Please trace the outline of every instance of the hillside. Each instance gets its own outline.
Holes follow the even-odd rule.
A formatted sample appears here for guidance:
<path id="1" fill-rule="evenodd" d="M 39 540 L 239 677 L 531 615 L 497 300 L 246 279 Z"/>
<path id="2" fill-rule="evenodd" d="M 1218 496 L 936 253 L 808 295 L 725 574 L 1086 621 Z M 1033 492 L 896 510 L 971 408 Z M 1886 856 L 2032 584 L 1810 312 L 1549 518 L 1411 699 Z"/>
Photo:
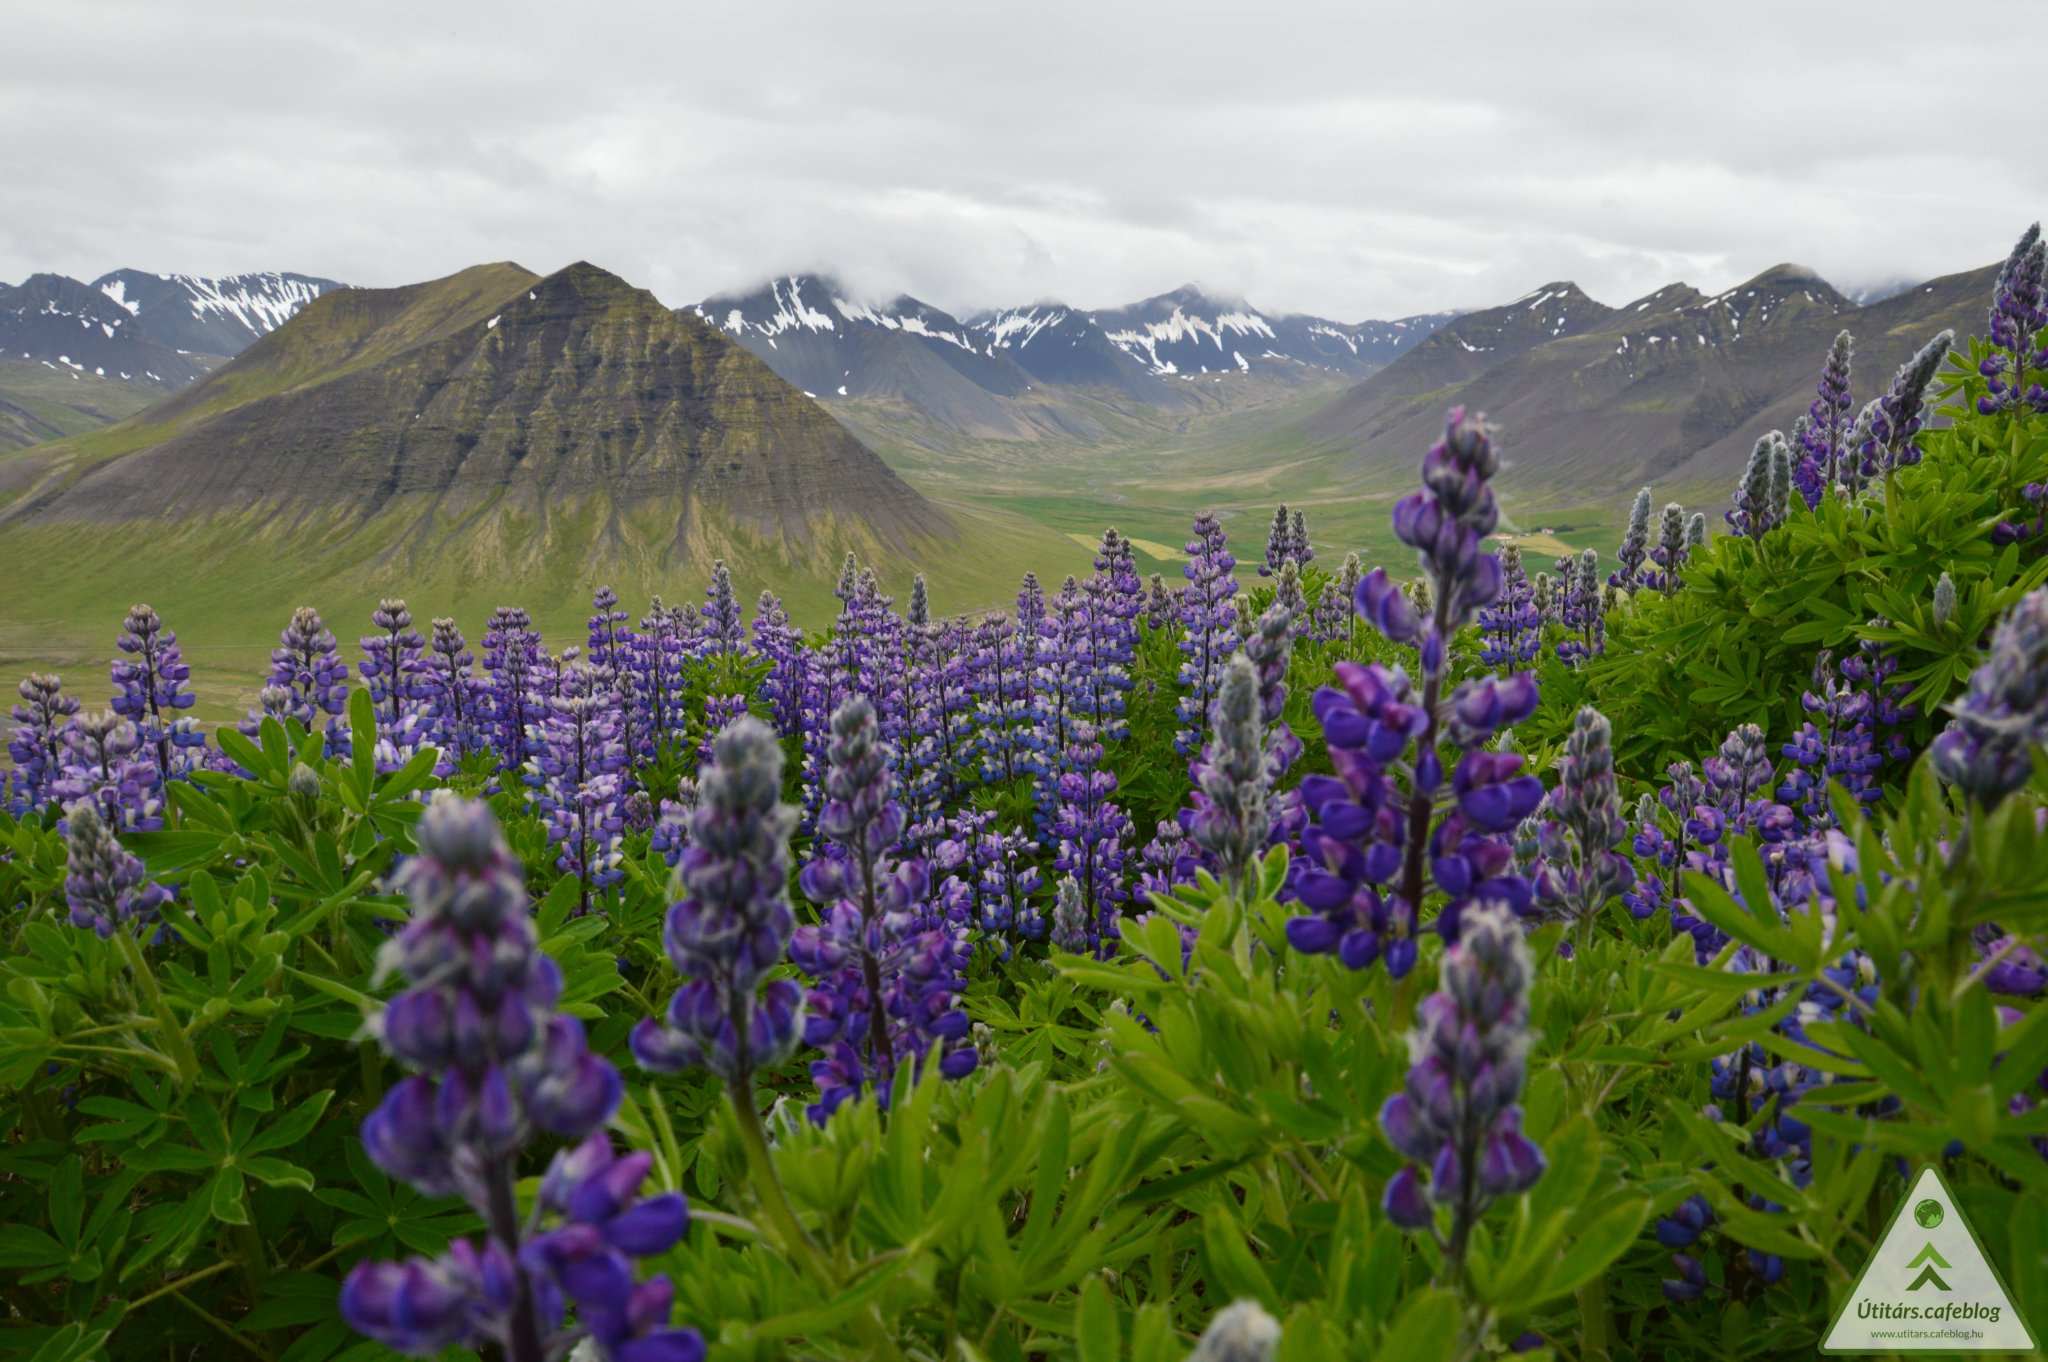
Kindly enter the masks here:
<path id="1" fill-rule="evenodd" d="M 1404 474 L 1415 452 L 1436 436 L 1446 407 L 1459 404 L 1485 412 L 1502 430 L 1511 478 L 1525 507 L 1574 506 L 1622 497 L 1646 481 L 1681 491 L 1715 491 L 1733 482 L 1757 436 L 1774 427 L 1788 430 L 1812 399 L 1812 386 L 1833 335 L 1846 327 L 1856 339 L 1856 398 L 1859 403 L 1878 392 L 1898 365 L 1940 328 L 1979 325 L 1994 269 L 1936 279 L 1862 308 L 1802 266 L 1780 265 L 1715 296 L 1676 283 L 1616 309 L 1597 303 L 1569 284 L 1554 284 L 1503 308 L 1464 316 L 1331 403 L 1306 423 L 1309 439 L 1336 452 L 1356 477 L 1370 483 Z"/>
<path id="2" fill-rule="evenodd" d="M 520 600 L 558 625 L 586 614 L 591 590 L 610 581 L 628 601 L 697 599 L 716 557 L 729 559 L 745 590 L 776 581 L 812 616 L 849 548 L 906 583 L 912 566 L 952 570 L 945 595 L 981 605 L 1014 588 L 1011 563 L 1055 541 L 1010 517 L 976 517 L 972 552 L 960 516 L 923 498 L 825 412 L 712 327 L 587 264 L 540 279 L 514 265 L 487 266 L 413 288 L 330 293 L 187 392 L 109 429 L 0 457 L 0 657 L 11 629 L 41 618 L 104 624 L 136 599 L 237 624 L 241 640 L 272 634 L 292 605 L 313 601 L 345 621 L 386 592 L 418 595 L 417 613 L 458 613 L 474 631 L 493 605 Z"/>

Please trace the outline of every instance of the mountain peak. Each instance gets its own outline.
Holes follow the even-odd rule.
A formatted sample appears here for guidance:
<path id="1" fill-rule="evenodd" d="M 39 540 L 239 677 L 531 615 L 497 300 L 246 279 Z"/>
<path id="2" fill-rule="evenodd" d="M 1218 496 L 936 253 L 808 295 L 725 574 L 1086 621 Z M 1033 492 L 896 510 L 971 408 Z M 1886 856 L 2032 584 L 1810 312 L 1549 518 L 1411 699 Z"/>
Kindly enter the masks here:
<path id="1" fill-rule="evenodd" d="M 1785 262 L 1770 267 L 1739 286 L 1744 289 L 1755 288 L 1774 288 L 1780 290 L 1817 287 L 1833 293 L 1834 289 L 1817 271 L 1800 264 Z"/>
<path id="2" fill-rule="evenodd" d="M 571 294 L 581 298 L 622 298 L 644 292 L 616 274 L 583 260 L 579 260 L 541 279 L 530 291 L 541 298 Z"/>

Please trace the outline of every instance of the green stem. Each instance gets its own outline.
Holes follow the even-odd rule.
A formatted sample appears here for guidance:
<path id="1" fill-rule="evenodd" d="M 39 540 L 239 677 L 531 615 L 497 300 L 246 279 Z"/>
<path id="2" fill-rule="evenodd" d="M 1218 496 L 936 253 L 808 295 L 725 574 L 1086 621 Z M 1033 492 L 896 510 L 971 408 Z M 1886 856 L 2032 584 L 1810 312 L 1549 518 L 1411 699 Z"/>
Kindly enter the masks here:
<path id="1" fill-rule="evenodd" d="M 170 1298 L 186 1308 L 238 1345 L 267 1362 L 271 1355 L 228 1323 L 201 1307 L 182 1294 L 182 1290 L 174 1289 L 170 1292 Z"/>
<path id="2" fill-rule="evenodd" d="M 236 1259 L 223 1259 L 217 1263 L 168 1283 L 126 1304 L 123 1312 L 130 1314 L 163 1297 L 180 1291 L 197 1282 L 231 1269 L 239 1265 Z M 316 1264 L 308 1264 L 306 1270 L 310 1270 Z"/>
<path id="3" fill-rule="evenodd" d="M 751 1093 L 737 1080 L 728 1082 L 728 1095 L 740 1130 L 754 1192 L 783 1252 L 802 1261 L 805 1270 L 823 1285 L 832 1278 L 819 1248 L 802 1226 L 788 1200 L 770 1156 L 764 1128 Z"/>
<path id="4" fill-rule="evenodd" d="M 269 1276 L 269 1264 L 263 1243 L 251 1221 L 233 1226 L 231 1236 L 234 1241 L 245 1281 L 251 1294 L 252 1302 L 261 1297 Z M 247 1195 L 242 1198 L 243 1215 L 248 1216 Z"/>
<path id="5" fill-rule="evenodd" d="M 1612 1320 L 1604 1272 L 1579 1289 L 1577 1295 L 1580 1317 L 1580 1355 L 1584 1362 L 1607 1362 L 1611 1358 L 1612 1338 Z"/>
<path id="6" fill-rule="evenodd" d="M 745 1080 L 728 1080 L 728 1093 L 746 1151 L 751 1181 L 758 1200 L 784 1252 L 795 1258 L 828 1300 L 839 1292 L 841 1279 L 799 1221 L 774 1168 L 761 1119 Z M 872 1308 L 849 1319 L 849 1325 L 867 1351 L 867 1357 L 885 1362 L 904 1362 L 904 1357 Z"/>

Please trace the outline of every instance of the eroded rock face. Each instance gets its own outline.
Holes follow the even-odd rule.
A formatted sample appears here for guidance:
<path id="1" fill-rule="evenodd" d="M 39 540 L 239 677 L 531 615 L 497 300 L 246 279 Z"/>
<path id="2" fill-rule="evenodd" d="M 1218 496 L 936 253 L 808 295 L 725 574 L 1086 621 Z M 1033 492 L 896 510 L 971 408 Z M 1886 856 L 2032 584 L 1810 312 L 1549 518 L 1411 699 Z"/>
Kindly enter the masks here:
<path id="1" fill-rule="evenodd" d="M 425 524 L 473 531 L 478 517 L 505 517 L 525 528 L 595 514 L 598 533 L 638 537 L 651 549 L 709 519 L 759 537 L 802 543 L 819 523 L 856 524 L 881 544 L 953 534 L 953 524 L 832 418 L 743 349 L 694 316 L 673 314 L 651 296 L 592 266 L 580 263 L 539 281 L 523 273 L 491 275 L 504 297 L 472 279 L 453 299 L 381 297 L 409 292 L 356 290 L 324 299 L 177 401 L 173 433 L 114 456 L 61 465 L 6 518 L 123 522 L 223 511 L 289 520 L 413 513 Z"/>

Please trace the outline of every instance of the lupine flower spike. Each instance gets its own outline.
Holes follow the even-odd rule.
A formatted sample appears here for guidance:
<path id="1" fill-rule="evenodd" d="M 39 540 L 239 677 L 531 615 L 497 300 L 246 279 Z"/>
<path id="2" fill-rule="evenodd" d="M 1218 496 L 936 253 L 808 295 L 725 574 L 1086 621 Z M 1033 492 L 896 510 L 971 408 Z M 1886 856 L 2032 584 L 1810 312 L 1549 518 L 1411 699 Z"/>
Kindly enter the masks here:
<path id="1" fill-rule="evenodd" d="M 412 902 L 412 919 L 385 948 L 379 969 L 398 972 L 409 984 L 376 1022 L 384 1046 L 414 1073 L 391 1089 L 363 1126 L 364 1149 L 385 1173 L 431 1196 L 462 1196 L 485 1222 L 481 1238 L 457 1241 L 440 1257 L 357 1264 L 340 1291 L 340 1313 L 353 1328 L 404 1354 L 427 1357 L 451 1346 L 497 1346 L 510 1362 L 555 1362 L 584 1339 L 606 1362 L 700 1362 L 705 1348 L 695 1331 L 669 1328 L 673 1286 L 662 1276 L 635 1282 L 632 1259 L 664 1254 L 686 1231 L 689 1209 L 679 1193 L 637 1196 L 653 1160 L 646 1153 L 616 1157 L 602 1128 L 621 1098 L 620 1076 L 586 1047 L 581 1023 L 557 1010 L 561 973 L 541 950 L 518 868 L 485 805 L 444 796 L 429 806 L 418 827 L 419 852 L 395 878 Z M 571 1140 L 543 1176 L 536 1215 L 521 1219 L 514 1194 L 517 1158 L 542 1133 Z"/>
<path id="2" fill-rule="evenodd" d="M 1416 548 L 1434 596 L 1433 614 L 1422 618 L 1382 567 L 1361 580 L 1356 595 L 1357 612 L 1394 643 L 1416 646 L 1423 676 L 1420 692 L 1401 668 L 1339 662 L 1335 685 L 1318 691 L 1313 708 L 1324 730 L 1335 775 L 1305 777 L 1298 791 L 1312 823 L 1302 834 L 1302 855 L 1290 863 L 1290 893 L 1310 911 L 1286 924 L 1291 945 L 1308 953 L 1335 952 L 1352 969 L 1383 959 L 1396 979 L 1407 975 L 1417 959 L 1416 940 L 1433 887 L 1442 899 L 1432 926 L 1447 941 L 1457 941 L 1467 906 L 1496 899 L 1521 912 L 1531 908 L 1529 885 L 1515 870 L 1511 834 L 1544 795 L 1540 781 L 1522 772 L 1519 754 L 1487 749 L 1491 738 L 1534 713 L 1538 689 L 1529 674 L 1473 677 L 1446 694 L 1449 639 L 1503 591 L 1503 568 L 1479 547 L 1498 525 L 1491 481 L 1501 464 L 1486 427 L 1457 410 L 1423 464 L 1424 490 L 1401 501 L 1393 514 L 1397 536 Z M 1446 772 L 1443 745 L 1455 754 L 1455 765 Z"/>
<path id="3" fill-rule="evenodd" d="M 1403 1090 L 1386 1100 L 1379 1126 L 1390 1144 L 1413 1163 L 1396 1173 L 1386 1187 L 1382 1204 L 1390 1220 L 1408 1231 L 1427 1229 L 1443 1236 L 1445 1273 L 1453 1284 L 1461 1279 L 1470 1235 L 1486 1208 L 1497 1199 L 1526 1192 L 1546 1171 L 1543 1152 L 1521 1132 L 1520 1096 L 1524 1086 L 1530 1037 L 1527 1000 L 1532 970 L 1521 927 L 1506 905 L 1488 902 L 1469 910 L 1459 941 L 1444 952 L 1440 990 L 1422 1001 L 1410 1042 L 1412 1065 Z M 1438 1208 L 1446 1214 L 1447 1232 L 1439 1229 Z"/>

